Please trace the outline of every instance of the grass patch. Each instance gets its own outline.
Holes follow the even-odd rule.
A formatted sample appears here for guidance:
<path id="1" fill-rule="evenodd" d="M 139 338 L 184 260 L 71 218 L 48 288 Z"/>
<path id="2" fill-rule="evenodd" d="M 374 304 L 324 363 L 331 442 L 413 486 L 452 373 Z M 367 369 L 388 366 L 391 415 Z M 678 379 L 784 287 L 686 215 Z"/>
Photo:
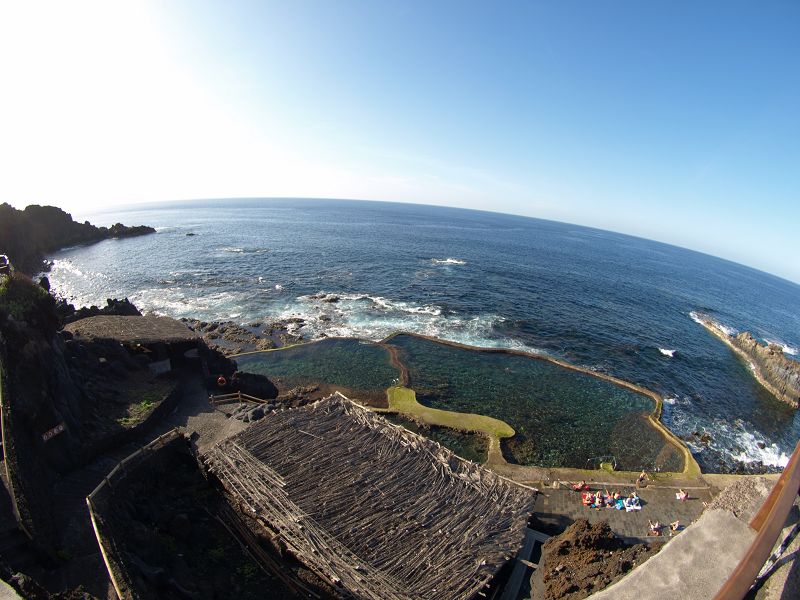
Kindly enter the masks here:
<path id="1" fill-rule="evenodd" d="M 37 312 L 48 297 L 48 293 L 42 288 L 20 274 L 15 274 L 10 276 L 0 275 L 0 313 L 10 314 L 15 320 L 26 320 L 31 313 Z"/>
<path id="2" fill-rule="evenodd" d="M 125 427 L 131 427 L 144 420 L 160 397 L 157 392 L 147 392 L 140 402 L 132 405 L 128 409 L 128 415 L 119 419 L 119 424 Z"/>
<path id="3" fill-rule="evenodd" d="M 447 427 L 461 431 L 482 433 L 492 438 L 511 438 L 515 433 L 514 429 L 503 421 L 491 417 L 470 413 L 453 412 L 427 407 L 417 402 L 415 393 L 412 389 L 396 386 L 387 389 L 387 397 L 390 411 L 401 413 L 412 417 L 432 426 Z"/>

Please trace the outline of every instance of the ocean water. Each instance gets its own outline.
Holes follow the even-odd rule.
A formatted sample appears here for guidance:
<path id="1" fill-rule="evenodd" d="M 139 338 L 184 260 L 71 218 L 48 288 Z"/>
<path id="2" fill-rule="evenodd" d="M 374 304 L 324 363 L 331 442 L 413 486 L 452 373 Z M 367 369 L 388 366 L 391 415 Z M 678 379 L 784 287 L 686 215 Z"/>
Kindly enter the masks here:
<path id="1" fill-rule="evenodd" d="M 614 233 L 555 222 L 491 213 L 417 205 L 317 200 L 225 200 L 143 206 L 86 216 L 95 224 L 148 224 L 159 229 L 156 235 L 106 242 L 57 252 L 49 277 L 55 290 L 77 304 L 103 303 L 109 297 L 128 297 L 144 310 L 168 315 L 246 322 L 268 318 L 304 318 L 296 327 L 312 340 L 325 334 L 378 340 L 399 329 L 484 347 L 504 347 L 544 353 L 649 387 L 665 397 L 664 423 L 679 435 L 710 433 L 711 443 L 689 445 L 704 469 L 715 471 L 737 462 L 783 466 L 800 436 L 800 414 L 764 392 L 730 351 L 692 319 L 693 314 L 705 313 L 732 330 L 753 332 L 758 338 L 780 343 L 791 358 L 800 346 L 800 286 L 750 268 L 680 248 Z M 326 302 L 319 293 L 336 295 L 337 302 Z"/>

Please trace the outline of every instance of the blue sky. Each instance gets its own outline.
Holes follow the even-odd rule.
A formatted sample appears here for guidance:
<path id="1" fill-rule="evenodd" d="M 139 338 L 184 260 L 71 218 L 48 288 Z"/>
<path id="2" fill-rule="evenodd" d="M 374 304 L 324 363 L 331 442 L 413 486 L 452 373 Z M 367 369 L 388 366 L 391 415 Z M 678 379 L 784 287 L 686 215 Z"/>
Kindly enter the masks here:
<path id="1" fill-rule="evenodd" d="M 307 1 L 278 2 L 139 2 L 9 3 L 0 8 L 0 72 L 6 85 L 0 101 L 0 162 L 8 169 L 0 181 L 0 199 L 20 206 L 33 202 L 61 205 L 79 215 L 101 206 L 144 201 L 237 196 L 310 196 L 407 201 L 494 210 L 571 222 L 638 235 L 708 252 L 800 282 L 797 236 L 800 214 L 800 12 L 799 2 L 457 2 Z"/>

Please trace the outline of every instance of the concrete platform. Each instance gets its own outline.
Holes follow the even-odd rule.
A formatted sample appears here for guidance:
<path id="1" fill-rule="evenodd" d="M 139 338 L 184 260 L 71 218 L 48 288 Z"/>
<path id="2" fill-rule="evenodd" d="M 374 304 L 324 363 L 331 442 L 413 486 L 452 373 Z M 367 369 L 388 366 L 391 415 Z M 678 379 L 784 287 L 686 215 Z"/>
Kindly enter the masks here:
<path id="1" fill-rule="evenodd" d="M 665 525 L 679 519 L 684 527 L 699 518 L 704 509 L 703 502 L 711 501 L 711 493 L 709 489 L 689 489 L 690 499 L 683 503 L 675 498 L 676 488 L 649 486 L 636 491 L 642 502 L 642 511 L 629 512 L 606 508 L 599 510 L 583 507 L 580 494 L 568 489 L 556 489 L 540 487 L 535 508 L 535 517 L 531 527 L 550 535 L 557 535 L 579 518 L 586 518 L 589 522 L 608 521 L 613 532 L 630 542 L 660 540 L 665 538 L 648 536 L 649 528 L 648 520 L 657 521 Z M 636 487 L 618 485 L 608 490 L 617 490 L 627 495 Z M 600 489 L 595 485 L 591 485 L 593 491 Z"/>
<path id="2" fill-rule="evenodd" d="M 655 556 L 615 584 L 591 596 L 595 600 L 642 600 L 666 598 L 684 598 L 698 600 L 713 598 L 744 555 L 755 536 L 755 531 L 726 510 L 708 510 L 690 527 L 676 536 Z"/>

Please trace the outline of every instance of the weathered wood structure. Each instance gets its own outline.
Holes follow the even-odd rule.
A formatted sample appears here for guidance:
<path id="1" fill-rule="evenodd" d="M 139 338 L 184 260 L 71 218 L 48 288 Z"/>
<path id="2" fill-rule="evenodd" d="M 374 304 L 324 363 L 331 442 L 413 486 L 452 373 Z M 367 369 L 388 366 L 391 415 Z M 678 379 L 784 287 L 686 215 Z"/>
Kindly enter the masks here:
<path id="1" fill-rule="evenodd" d="M 273 414 L 213 448 L 202 458 L 235 502 L 245 509 L 300 560 L 347 595 L 360 599 L 470 599 L 477 595 L 524 542 L 526 522 L 533 509 L 536 492 L 460 458 L 438 444 L 395 425 L 338 394 L 311 405 Z"/>

